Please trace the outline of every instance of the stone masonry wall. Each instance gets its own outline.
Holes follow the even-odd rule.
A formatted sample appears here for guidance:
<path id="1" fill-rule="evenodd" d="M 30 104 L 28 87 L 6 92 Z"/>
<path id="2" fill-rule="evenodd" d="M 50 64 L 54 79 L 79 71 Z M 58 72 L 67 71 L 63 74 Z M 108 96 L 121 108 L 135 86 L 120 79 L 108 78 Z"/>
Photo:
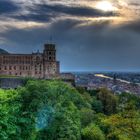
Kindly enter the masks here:
<path id="1" fill-rule="evenodd" d="M 0 78 L 0 88 L 7 89 L 13 88 L 13 89 L 18 87 L 19 86 L 23 86 L 25 84 L 25 80 L 24 79 L 16 78 Z"/>

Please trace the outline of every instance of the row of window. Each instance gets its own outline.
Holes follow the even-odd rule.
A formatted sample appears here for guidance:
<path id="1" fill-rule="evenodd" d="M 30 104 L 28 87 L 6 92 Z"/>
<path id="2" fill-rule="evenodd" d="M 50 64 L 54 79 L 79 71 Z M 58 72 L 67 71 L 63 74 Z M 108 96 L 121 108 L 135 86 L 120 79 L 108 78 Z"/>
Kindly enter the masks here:
<path id="1" fill-rule="evenodd" d="M 9 75 L 21 76 L 22 74 L 25 75 L 25 74 L 21 72 L 17 73 L 15 73 L 9 72 Z M 35 74 L 41 74 L 41 72 L 37 72 L 36 70 Z M 29 73 L 26 75 L 30 76 L 32 74 Z"/>
<path id="2" fill-rule="evenodd" d="M 48 60 L 54 60 L 55 62 L 55 57 L 50 56 L 49 55 Z"/>
<path id="3" fill-rule="evenodd" d="M 28 59 L 26 60 L 32 59 L 32 56 L 1 56 L 0 59 Z"/>
<path id="4" fill-rule="evenodd" d="M 23 61 L 17 60 L 15 60 L 15 61 L 11 59 L 12 60 L 6 60 L 0 61 L 0 63 L 5 64 L 33 64 L 33 61 L 25 61 L 21 60 Z M 55 57 L 50 57 L 52 56 L 48 57 L 48 60 L 51 61 L 55 61 Z M 41 63 L 40 61 L 39 63 Z"/>
<path id="5" fill-rule="evenodd" d="M 48 50 L 44 51 L 45 54 L 50 55 L 55 55 L 56 54 L 55 51 L 46 51 Z"/>
<path id="6" fill-rule="evenodd" d="M 30 61 L 17 61 L 9 60 L 5 60 L 1 62 L 4 64 L 32 64 L 32 62 Z"/>
<path id="7" fill-rule="evenodd" d="M 55 52 L 53 50 L 52 52 L 48 52 L 48 55 L 55 55 Z"/>
<path id="8" fill-rule="evenodd" d="M 3 66 L 5 67 L 0 67 L 0 70 L 32 70 L 32 67 L 30 66 Z M 36 66 L 35 64 L 35 70 L 37 71 L 41 71 L 42 70 L 42 66 L 40 65 L 41 66 Z"/>
<path id="9" fill-rule="evenodd" d="M 17 73 L 15 73 L 9 72 L 9 75 L 14 75 L 19 76 L 20 75 L 21 77 L 22 73 L 23 72 Z M 29 76 L 29 73 L 28 74 Z"/>
<path id="10" fill-rule="evenodd" d="M 4 60 L 2 59 L 7 60 L 13 60 L 17 61 L 18 60 L 30 61 L 35 57 L 31 56 L 0 56 L 0 60 Z M 54 58 L 56 54 L 54 53 L 56 52 L 51 51 L 53 52 L 47 52 L 45 53 L 49 56 L 54 56 Z"/>
<path id="11" fill-rule="evenodd" d="M 0 67 L 0 70 L 31 70 L 31 66 L 3 66 L 5 67 Z"/>

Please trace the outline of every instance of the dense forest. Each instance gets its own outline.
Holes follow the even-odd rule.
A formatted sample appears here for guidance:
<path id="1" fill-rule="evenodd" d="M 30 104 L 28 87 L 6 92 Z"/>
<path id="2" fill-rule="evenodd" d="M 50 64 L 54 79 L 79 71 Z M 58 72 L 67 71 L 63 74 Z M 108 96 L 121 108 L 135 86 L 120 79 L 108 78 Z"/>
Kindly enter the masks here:
<path id="1" fill-rule="evenodd" d="M 75 88 L 63 82 L 54 80 L 50 81 L 29 80 L 25 86 L 15 89 L 6 90 L 0 89 L 0 140 L 140 140 L 140 98 L 132 94 L 126 93 L 119 94 L 115 94 L 110 91 L 106 89 L 102 89 L 87 91 L 81 88 Z"/>

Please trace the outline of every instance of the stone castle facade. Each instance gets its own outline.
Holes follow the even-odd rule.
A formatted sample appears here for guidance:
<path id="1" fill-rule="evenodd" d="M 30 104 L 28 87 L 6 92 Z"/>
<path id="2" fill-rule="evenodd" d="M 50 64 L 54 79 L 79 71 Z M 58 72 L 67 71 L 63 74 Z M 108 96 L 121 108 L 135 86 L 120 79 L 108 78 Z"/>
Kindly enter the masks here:
<path id="1" fill-rule="evenodd" d="M 3 76 L 9 76 L 26 77 L 43 78 L 45 79 L 59 76 L 60 72 L 59 60 L 58 62 L 56 59 L 56 53 L 55 44 L 45 44 L 44 47 L 43 53 L 41 53 L 38 51 L 37 53 L 27 54 L 12 54 L 8 53 L 6 54 L 4 53 L 0 54 L 0 75 Z"/>

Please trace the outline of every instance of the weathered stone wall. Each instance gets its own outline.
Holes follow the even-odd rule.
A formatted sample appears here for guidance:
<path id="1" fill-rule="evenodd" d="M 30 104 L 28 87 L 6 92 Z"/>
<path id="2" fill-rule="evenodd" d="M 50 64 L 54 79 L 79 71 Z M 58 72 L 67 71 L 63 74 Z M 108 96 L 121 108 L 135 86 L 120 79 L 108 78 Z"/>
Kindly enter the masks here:
<path id="1" fill-rule="evenodd" d="M 75 86 L 75 75 L 71 73 L 61 73 L 60 75 L 60 79 L 65 82 L 70 84 L 71 85 Z"/>
<path id="2" fill-rule="evenodd" d="M 24 79 L 16 78 L 0 78 L 0 88 L 7 89 L 14 88 L 12 89 L 19 87 L 19 86 L 23 86 L 25 84 L 25 80 Z"/>
<path id="3" fill-rule="evenodd" d="M 9 78 L 11 77 L 1 77 L 0 80 L 0 88 L 6 89 L 10 89 L 10 88 L 14 89 L 20 86 L 24 86 L 26 83 L 30 78 L 29 79 L 27 78 L 13 77 Z M 63 73 L 58 77 L 57 76 L 56 80 L 59 79 L 65 82 L 70 84 L 71 85 L 75 86 L 75 76 L 73 74 L 69 73 Z M 47 78 L 49 79 L 45 79 L 47 80 L 51 80 L 53 78 Z M 37 79 L 40 80 L 42 79 Z"/>

